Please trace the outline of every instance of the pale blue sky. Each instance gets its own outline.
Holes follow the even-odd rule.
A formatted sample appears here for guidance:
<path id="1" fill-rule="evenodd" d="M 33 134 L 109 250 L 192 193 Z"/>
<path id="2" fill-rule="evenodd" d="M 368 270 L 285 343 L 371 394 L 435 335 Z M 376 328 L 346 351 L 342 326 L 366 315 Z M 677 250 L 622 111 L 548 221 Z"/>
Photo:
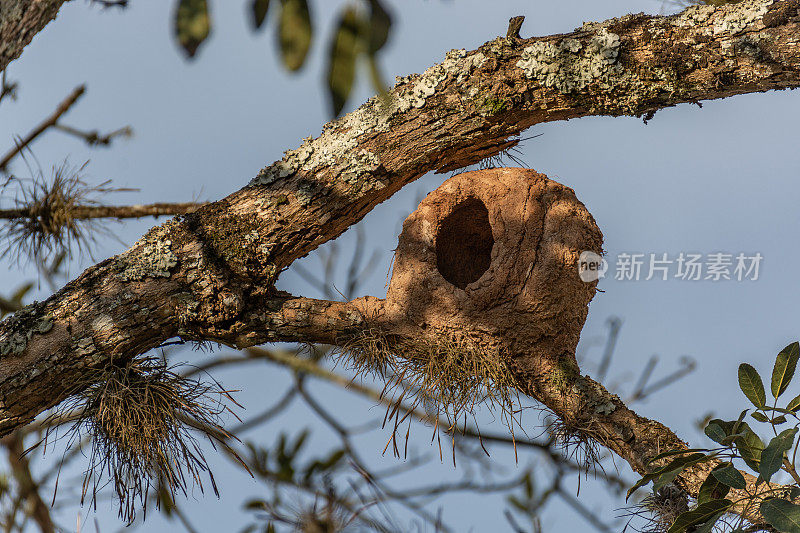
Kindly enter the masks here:
<path id="1" fill-rule="evenodd" d="M 746 403 L 736 385 L 736 366 L 745 359 L 767 374 L 775 352 L 799 336 L 797 318 L 800 214 L 796 206 L 800 190 L 800 154 L 796 132 L 800 117 L 799 94 L 786 91 L 744 96 L 663 110 L 647 125 L 637 118 L 591 118 L 535 126 L 525 135 L 543 134 L 523 144 L 522 157 L 531 167 L 575 189 L 604 232 L 609 258 L 623 252 L 762 253 L 759 281 L 602 281 L 584 330 L 584 342 L 604 336 L 607 317 L 617 314 L 624 322 L 611 377 L 635 377 L 651 354 L 661 355 L 660 373 L 675 369 L 682 354 L 697 359 L 697 372 L 636 408 L 640 414 L 661 420 L 694 444 L 707 445 L 692 423 L 708 410 L 724 417 L 736 416 Z M 322 85 L 325 48 L 340 1 L 313 1 L 318 32 L 308 65 L 298 76 L 285 73 L 278 65 L 272 30 L 254 35 L 249 29 L 244 2 L 212 0 L 215 32 L 192 63 L 185 62 L 170 37 L 172 1 L 134 0 L 126 11 L 91 9 L 86 2 L 70 2 L 7 71 L 20 85 L 19 101 L 0 105 L 0 146 L 10 146 L 12 135 L 25 133 L 77 85 L 86 81 L 89 91 L 67 117 L 70 124 L 108 131 L 130 123 L 136 136 L 109 149 L 88 150 L 78 141 L 54 131 L 33 145 L 35 154 L 45 168 L 68 157 L 77 165 L 90 158 L 89 177 L 97 182 L 111 178 L 117 186 L 142 189 L 111 198 L 118 203 L 217 199 L 246 184 L 257 171 L 308 136 L 318 134 L 329 116 Z M 453 0 L 393 0 L 396 24 L 381 63 L 388 77 L 422 71 L 452 48 L 472 48 L 505 32 L 509 16 L 526 14 L 523 36 L 567 32 L 584 22 L 641 11 L 658 13 L 675 7 L 650 0 L 607 1 L 563 0 L 558 2 Z M 425 176 L 366 217 L 368 244 L 380 251 L 381 262 L 364 293 L 382 296 L 399 220 L 414 207 L 414 198 L 437 187 L 447 176 Z M 249 519 L 238 507 L 242 497 L 262 490 L 247 477 L 219 474 L 225 497 L 198 496 L 189 508 L 202 531 L 227 531 Z M 461 494 L 446 501 L 445 516 L 464 529 L 506 531 L 499 501 Z M 254 413 L 267 404 L 287 375 L 272 367 L 257 374 L 221 374 L 226 386 L 244 389 L 239 398 Z M 319 383 L 318 391 L 354 422 L 378 415 L 379 410 Z M 585 524 L 557 503 L 544 514 L 544 531 L 584 530 Z M 607 498 L 591 479 L 583 483 L 581 498 L 605 517 L 614 517 L 621 502 Z M 315 423 L 292 413 L 267 427 L 261 438 L 270 441 L 280 428 Z M 153 223 L 149 220 L 115 226 L 123 242 L 130 244 Z M 297 294 L 319 296 L 289 271 L 280 286 Z M 3 291 L 32 275 L 12 269 L 3 276 Z M 448 461 L 429 470 L 431 480 L 454 475 Z M 105 242 L 96 254 L 97 260 L 123 250 L 119 243 Z M 114 513 L 108 507 L 97 514 L 105 531 L 112 529 Z M 379 455 L 383 444 L 372 446 L 374 464 L 391 464 L 397 460 Z M 511 456 L 500 451 L 493 458 L 501 468 L 515 468 Z M 169 526 L 153 515 L 145 526 L 148 531 L 167 530 Z M 369 86 L 360 84 L 354 104 L 369 97 Z M 585 346 L 590 359 L 598 360 L 600 349 Z M 353 242 L 352 231 L 340 239 L 346 250 Z M 313 255 L 303 260 L 310 269 L 319 265 Z M 89 264 L 71 265 L 72 276 Z"/>

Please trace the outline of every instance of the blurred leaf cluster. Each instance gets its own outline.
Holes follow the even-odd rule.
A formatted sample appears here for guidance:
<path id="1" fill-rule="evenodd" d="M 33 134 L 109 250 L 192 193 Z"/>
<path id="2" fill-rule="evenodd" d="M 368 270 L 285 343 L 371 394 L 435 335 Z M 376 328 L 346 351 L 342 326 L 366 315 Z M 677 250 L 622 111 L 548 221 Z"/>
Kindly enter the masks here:
<path id="1" fill-rule="evenodd" d="M 679 474 L 686 468 L 708 462 L 716 463 L 701 485 L 696 503 L 670 519 L 667 533 L 696 532 L 709 532 L 721 527 L 726 517 L 734 532 L 759 531 L 800 532 L 800 506 L 793 502 L 800 496 L 800 475 L 797 470 L 798 432 L 800 428 L 800 394 L 779 406 L 779 401 L 787 390 L 793 379 L 800 354 L 800 344 L 795 341 L 779 352 L 774 362 L 770 385 L 771 400 L 767 398 L 764 382 L 756 369 L 751 364 L 743 363 L 738 368 L 738 383 L 742 392 L 755 408 L 743 409 L 736 420 L 710 419 L 703 432 L 720 447 L 709 449 L 683 449 L 666 451 L 653 458 L 650 464 L 667 461 L 639 479 L 628 491 L 628 495 L 653 481 L 653 495 L 646 501 L 651 502 L 675 481 Z M 765 523 L 750 524 L 742 517 L 731 518 L 729 511 L 734 509 L 745 510 L 741 515 L 751 515 L 757 509 Z M 748 412 L 751 419 L 763 425 L 772 436 L 764 439 L 747 423 Z M 738 469 L 739 465 L 753 472 L 756 479 L 753 487 Z M 761 486 L 774 480 L 776 474 L 788 483 L 778 486 Z M 731 489 L 744 492 L 745 496 L 731 497 Z"/>
<path id="2" fill-rule="evenodd" d="M 349 98 L 356 79 L 358 62 L 361 57 L 366 59 L 372 84 L 376 91 L 383 93 L 385 88 L 376 57 L 388 40 L 393 19 L 380 0 L 362 0 L 345 4 L 338 16 L 333 34 L 328 46 L 326 70 L 326 82 L 333 116 L 339 116 Z M 249 8 L 253 31 L 262 31 L 270 14 L 274 12 L 273 18 L 276 23 L 277 48 L 284 67 L 291 72 L 299 71 L 305 64 L 315 36 L 311 6 L 307 0 L 251 0 Z M 195 57 L 200 46 L 211 35 L 212 19 L 208 0 L 178 0 L 174 22 L 174 35 L 180 47 L 190 59 Z"/>

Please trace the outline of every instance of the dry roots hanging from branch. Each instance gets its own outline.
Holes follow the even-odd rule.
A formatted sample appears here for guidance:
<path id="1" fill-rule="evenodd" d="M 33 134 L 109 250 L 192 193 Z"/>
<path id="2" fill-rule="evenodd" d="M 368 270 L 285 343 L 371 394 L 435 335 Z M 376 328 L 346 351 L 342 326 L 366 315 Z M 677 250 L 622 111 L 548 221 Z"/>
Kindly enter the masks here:
<path id="1" fill-rule="evenodd" d="M 145 512 L 150 489 L 166 491 L 172 498 L 179 491 L 185 494 L 190 486 L 195 485 L 203 490 L 202 476 L 207 475 L 214 491 L 218 496 L 218 489 L 195 433 L 199 430 L 213 445 L 216 441 L 230 451 L 225 442 L 233 437 L 220 426 L 220 416 L 228 409 L 224 400 L 233 401 L 229 393 L 216 382 L 210 384 L 183 377 L 159 359 L 151 357 L 135 360 L 120 366 L 114 365 L 88 373 L 86 388 L 69 399 L 59 408 L 59 412 L 74 412 L 78 418 L 68 433 L 70 442 L 80 443 L 84 436 L 91 437 L 90 461 L 83 481 L 82 504 L 88 494 L 94 505 L 99 490 L 112 482 L 119 504 L 119 516 L 127 522 L 132 522 L 139 507 Z"/>
<path id="2" fill-rule="evenodd" d="M 411 411 L 423 406 L 436 420 L 435 431 L 442 429 L 451 434 L 459 422 L 464 422 L 467 416 L 473 416 L 479 406 L 488 406 L 490 410 L 499 409 L 502 422 L 513 432 L 518 403 L 515 379 L 498 350 L 488 351 L 465 337 L 441 337 L 434 340 L 423 339 L 413 342 L 387 338 L 378 329 L 369 329 L 357 334 L 341 348 L 340 354 L 358 374 L 373 373 L 385 380 L 383 394 L 391 397 L 385 422 L 393 426 L 391 443 L 395 454 L 399 454 L 397 431 L 402 423 L 411 423 L 410 411 L 400 411 L 401 404 Z M 443 417 L 449 427 L 439 428 L 438 422 Z"/>

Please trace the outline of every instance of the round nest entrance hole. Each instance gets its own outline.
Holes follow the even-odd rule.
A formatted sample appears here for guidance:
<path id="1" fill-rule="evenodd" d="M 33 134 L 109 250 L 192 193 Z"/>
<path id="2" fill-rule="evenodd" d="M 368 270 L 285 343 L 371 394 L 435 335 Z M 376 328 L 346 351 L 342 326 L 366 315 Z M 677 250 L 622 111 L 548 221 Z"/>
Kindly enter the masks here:
<path id="1" fill-rule="evenodd" d="M 479 199 L 471 198 L 459 204 L 441 223 L 436 239 L 437 268 L 446 281 L 463 290 L 468 284 L 478 280 L 489 267 L 491 262 L 491 253 L 494 242 L 486 206 Z"/>

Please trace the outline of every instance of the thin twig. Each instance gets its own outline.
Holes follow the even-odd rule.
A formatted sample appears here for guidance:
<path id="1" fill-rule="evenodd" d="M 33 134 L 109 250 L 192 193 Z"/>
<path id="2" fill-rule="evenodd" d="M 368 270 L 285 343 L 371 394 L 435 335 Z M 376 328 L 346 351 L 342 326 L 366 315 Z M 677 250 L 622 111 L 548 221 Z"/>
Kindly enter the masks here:
<path id="1" fill-rule="evenodd" d="M 7 72 L 5 69 L 2 73 L 2 77 L 0 80 L 0 103 L 4 98 L 8 97 L 15 101 L 16 98 L 17 82 L 7 82 Z"/>
<path id="2" fill-rule="evenodd" d="M 609 526 L 598 519 L 594 513 L 583 505 L 577 498 L 563 490 L 561 487 L 556 489 L 556 493 L 561 497 L 561 499 L 571 507 L 597 530 L 606 533 L 610 533 L 614 530 Z"/>
<path id="3" fill-rule="evenodd" d="M 65 125 L 56 123 L 52 127 L 61 131 L 79 138 L 91 146 L 108 146 L 117 137 L 131 137 L 133 133 L 132 129 L 128 126 L 123 127 L 106 134 L 102 134 L 97 130 L 85 131 Z"/>
<path id="4" fill-rule="evenodd" d="M 71 218 L 77 220 L 84 220 L 102 218 L 113 218 L 118 219 L 139 218 L 149 216 L 155 217 L 190 213 L 207 204 L 204 202 L 186 202 L 182 203 L 156 203 L 144 205 L 114 206 L 80 206 L 70 209 Z M 31 217 L 36 215 L 30 209 L 20 208 L 0 209 L 0 219 L 11 220 Z"/>
<path id="5" fill-rule="evenodd" d="M 80 85 L 73 90 L 71 94 L 61 102 L 54 112 L 36 127 L 24 138 L 15 143 L 15 147 L 8 152 L 0 161 L 0 171 L 5 171 L 11 160 L 27 147 L 40 135 L 48 129 L 54 126 L 62 115 L 64 115 L 77 101 L 84 93 L 86 89 L 85 85 Z"/>

